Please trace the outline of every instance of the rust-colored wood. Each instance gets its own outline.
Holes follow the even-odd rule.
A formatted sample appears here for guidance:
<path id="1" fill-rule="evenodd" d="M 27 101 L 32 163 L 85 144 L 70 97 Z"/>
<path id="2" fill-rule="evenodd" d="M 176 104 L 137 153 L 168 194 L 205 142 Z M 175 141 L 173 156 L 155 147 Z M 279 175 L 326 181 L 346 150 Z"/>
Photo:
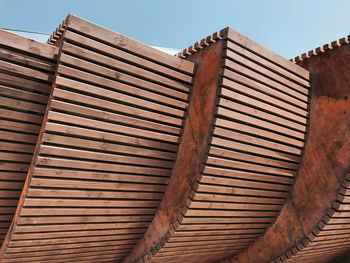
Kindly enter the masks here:
<path id="1" fill-rule="evenodd" d="M 143 44 L 69 14 L 47 42 L 58 48 L 0 31 L 0 209 L 1 262 L 186 262 L 258 263 L 269 262 L 328 262 L 350 249 L 350 192 L 349 74 L 350 62 L 349 36 L 295 58 L 291 63 L 228 27 L 204 39 L 179 53 L 177 57 L 170 56 Z M 309 89 L 309 71 L 311 72 L 312 94 Z"/>
<path id="2" fill-rule="evenodd" d="M 346 241 L 347 235 L 341 230 L 328 231 L 334 224 L 347 222 L 348 214 L 342 214 L 341 209 L 347 209 L 342 203 L 347 192 L 342 186 L 345 182 L 346 175 L 350 168 L 350 132 L 348 124 L 350 120 L 349 86 L 350 80 L 349 74 L 350 68 L 349 58 L 350 48 L 347 44 L 307 58 L 297 63 L 311 71 L 312 89 L 311 95 L 309 133 L 302 164 L 290 199 L 283 208 L 281 213 L 274 224 L 270 228 L 263 237 L 257 240 L 244 252 L 223 262 L 237 263 L 242 262 L 257 263 L 270 262 L 328 262 L 348 248 Z M 341 200 L 334 203 L 341 192 Z M 330 209 L 336 205 L 337 213 Z M 334 242 L 333 248 L 329 242 Z M 246 260 L 249 255 L 249 261 Z"/>
<path id="3" fill-rule="evenodd" d="M 178 158 L 171 181 L 181 172 L 183 181 L 176 181 L 177 190 L 185 185 L 186 192 L 190 186 L 185 180 L 184 176 L 189 170 L 195 177 L 195 183 L 186 203 L 177 219 L 174 224 L 173 208 L 167 209 L 173 205 L 167 199 L 179 200 L 180 193 L 171 192 L 168 188 L 160 209 L 169 213 L 163 216 L 165 220 L 156 217 L 144 237 L 127 257 L 125 262 L 160 262 L 164 260 L 171 262 L 208 262 L 219 260 L 235 251 L 241 251 L 259 236 L 265 232 L 268 225 L 261 223 L 274 221 L 288 195 L 301 160 L 300 156 L 304 143 L 306 127 L 308 86 L 308 79 L 301 78 L 298 74 L 304 70 L 287 61 L 277 57 L 271 61 L 271 52 L 261 48 L 265 53 L 256 55 L 250 48 L 259 48 L 255 43 L 248 44 L 250 40 L 244 39 L 244 44 L 237 53 L 227 50 L 228 45 L 232 47 L 235 42 L 240 42 L 241 38 L 231 39 L 231 29 L 226 29 L 209 37 L 209 44 L 195 45 L 183 51 L 179 56 L 196 62 L 198 69 L 195 76 L 195 85 L 206 78 L 200 72 L 207 62 L 208 50 L 222 42 L 220 55 L 216 58 L 220 64 L 218 71 L 212 75 L 219 75 L 219 84 L 216 88 L 216 99 L 213 119 L 207 137 L 207 147 L 201 147 L 202 151 L 189 157 L 188 147 L 191 143 L 185 140 L 187 124 L 178 154 Z M 206 245 L 213 241 L 217 242 L 216 252 Z M 181 249 L 192 245 L 194 249 L 181 253 Z M 259 90 L 263 90 L 265 97 L 257 95 Z M 174 253 L 173 246 L 177 247 L 178 254 Z M 267 78 L 268 72 L 275 80 Z M 188 170 L 183 170 L 184 165 L 189 165 Z M 243 65 L 234 64 L 233 60 L 237 61 Z M 291 113 L 284 116 L 281 112 Z M 159 210 L 157 215 L 165 213 Z M 198 162 L 203 166 L 198 169 Z M 173 215 L 173 222 L 168 219 Z M 194 102 L 192 97 L 190 109 Z M 209 97 L 205 94 L 202 100 Z M 298 117 L 291 119 L 292 114 Z M 273 65 L 271 70 L 267 65 Z M 291 67 L 285 69 L 286 64 Z M 236 224 L 232 222 L 247 223 Z"/>
<path id="4" fill-rule="evenodd" d="M 18 258 L 25 258 L 25 262 L 36 262 L 40 253 L 51 250 L 51 262 L 59 260 L 66 250 L 75 249 L 75 253 L 90 252 L 98 247 L 102 252 L 109 245 L 115 249 L 129 247 L 121 253 L 107 253 L 105 257 L 85 257 L 93 262 L 104 262 L 104 258 L 121 260 L 146 230 L 159 205 L 171 174 L 187 109 L 194 64 L 162 52 L 76 17 L 69 15 L 62 25 L 59 36 L 54 42 L 60 50 L 53 88 L 48 105 L 40 107 L 30 102 L 19 102 L 4 98 L 0 100 L 5 106 L 16 103 L 25 110 L 35 111 L 45 111 L 45 117 L 34 121 L 39 124 L 43 123 L 34 155 L 13 224 L 2 251 L 2 261 L 11 263 Z M 0 67 L 25 74 L 29 73 L 43 82 L 48 80 L 41 70 L 30 70 L 20 65 L 9 65 L 6 60 Z M 36 139 L 32 136 L 16 135 L 13 143 L 2 146 L 17 149 L 19 141 L 33 143 L 26 151 L 33 152 Z M 77 261 L 73 252 L 65 257 L 65 261 Z M 0 89 L 3 94 L 14 94 L 11 89 Z M 38 62 L 26 59 L 31 66 Z M 28 99 L 28 94 L 21 93 L 22 98 Z M 12 155 L 7 154 L 4 158 L 11 159 Z M 29 169 L 27 164 L 20 169 Z M 9 136 L 7 131 L 0 135 Z M 3 57 L 10 56 L 4 52 Z"/>
<path id="5" fill-rule="evenodd" d="M 124 261 L 125 262 L 133 262 L 142 257 L 154 246 L 161 241 L 176 221 L 188 199 L 194 183 L 200 174 L 201 167 L 209 139 L 210 129 L 214 115 L 217 94 L 216 94 L 219 83 L 220 60 L 222 49 L 222 42 L 219 41 L 195 54 L 190 60 L 195 63 L 200 62 L 196 69 L 196 76 L 192 90 L 190 105 L 184 126 L 184 132 L 182 136 L 178 155 L 168 187 L 156 215 L 144 236 Z"/>

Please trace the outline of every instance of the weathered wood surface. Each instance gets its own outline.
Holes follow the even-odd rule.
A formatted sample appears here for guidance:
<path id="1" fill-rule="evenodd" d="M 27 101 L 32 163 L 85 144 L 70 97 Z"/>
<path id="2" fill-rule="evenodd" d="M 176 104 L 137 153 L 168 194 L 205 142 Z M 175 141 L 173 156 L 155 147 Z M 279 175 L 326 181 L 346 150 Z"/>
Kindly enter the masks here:
<path id="1" fill-rule="evenodd" d="M 309 76 L 307 71 L 265 49 L 259 45 L 230 29 L 226 29 L 199 42 L 193 46 L 181 52 L 179 56 L 196 63 L 198 67 L 195 75 L 194 88 L 188 116 L 172 177 L 157 214 L 145 235 L 124 261 L 130 263 L 136 260 L 148 262 L 213 262 L 243 250 L 264 233 L 269 225 L 274 222 L 287 198 L 299 167 L 307 129 L 309 89 Z M 205 110 L 205 116 L 198 115 Z M 177 192 L 179 185 L 183 192 Z"/>
<path id="2" fill-rule="evenodd" d="M 350 105 L 349 101 L 350 93 L 349 85 L 350 81 L 350 48 L 348 39 L 342 39 L 337 41 L 343 45 L 335 45 L 337 42 L 332 42 L 327 49 L 320 48 L 308 57 L 304 55 L 296 60 L 299 65 L 311 71 L 312 90 L 310 104 L 310 116 L 308 137 L 302 164 L 290 198 L 283 207 L 276 221 L 262 237 L 254 242 L 248 249 L 234 257 L 221 261 L 223 263 L 236 263 L 291 262 L 295 263 L 308 262 L 335 262 L 335 258 L 350 250 L 349 237 L 350 222 L 349 205 L 350 137 L 349 123 L 350 119 Z"/>
<path id="3" fill-rule="evenodd" d="M 193 63 L 164 53 L 121 35 L 71 15 L 70 14 L 55 34 L 57 37 L 55 43 L 60 49 L 54 86 L 45 117 L 36 154 L 29 175 L 29 183 L 24 189 L 25 196 L 22 201 L 7 246 L 3 248 L 2 262 L 91 262 L 119 261 L 125 257 L 135 243 L 142 237 L 159 205 L 168 183 L 176 156 L 180 137 L 188 103 L 194 67 Z M 32 105 L 26 104 L 22 106 L 30 109 Z M 34 137 L 25 139 L 35 141 Z"/>
<path id="4" fill-rule="evenodd" d="M 58 53 L 58 48 L 45 44 L 2 30 L 0 30 L 0 243 L 1 245 L 9 229 L 26 177 L 33 154 L 36 143 L 51 89 L 53 74 L 56 68 L 56 61 Z"/>
<path id="5" fill-rule="evenodd" d="M 328 262 L 350 249 L 349 201 L 350 167 L 349 102 L 349 56 L 348 37 L 299 56 L 292 63 L 229 28 L 213 34 L 181 52 L 177 57 L 168 55 L 129 38 L 69 14 L 45 45 L 0 30 L 0 239 L 6 237 L 1 249 L 0 262 L 217 262 L 225 263 Z M 310 69 L 313 88 L 310 96 Z"/>

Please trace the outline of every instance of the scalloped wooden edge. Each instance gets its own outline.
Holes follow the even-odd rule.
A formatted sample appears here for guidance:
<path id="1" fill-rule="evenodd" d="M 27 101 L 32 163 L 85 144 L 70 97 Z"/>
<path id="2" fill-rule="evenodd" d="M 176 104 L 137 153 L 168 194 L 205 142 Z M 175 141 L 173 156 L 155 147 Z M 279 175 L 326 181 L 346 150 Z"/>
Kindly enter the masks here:
<path id="1" fill-rule="evenodd" d="M 270 261 L 269 263 L 272 263 L 283 262 L 292 257 L 300 252 L 306 247 L 312 243 L 312 242 L 317 236 L 324 228 L 327 224 L 327 223 L 334 214 L 339 211 L 340 206 L 341 208 L 343 195 L 341 192 L 345 190 L 346 191 L 350 192 L 350 189 L 345 189 L 349 186 L 350 182 L 350 172 L 348 172 L 345 177 L 344 181 L 337 197 L 330 208 L 323 217 L 316 225 L 312 231 L 294 247 L 284 253 L 280 256 L 275 259 Z"/>
<path id="2" fill-rule="evenodd" d="M 184 59 L 200 50 L 209 45 L 216 42 L 217 41 L 226 37 L 227 37 L 227 34 L 228 28 L 226 28 L 222 30 L 214 33 L 213 34 L 206 37 L 178 53 L 178 54 L 174 55 L 176 56 Z"/>
<path id="3" fill-rule="evenodd" d="M 68 15 L 49 37 L 46 43 L 51 45 L 55 45 L 57 41 L 61 38 L 63 34 L 66 29 L 67 22 L 70 16 L 70 14 L 68 14 Z"/>
<path id="4" fill-rule="evenodd" d="M 344 37 L 340 39 L 316 48 L 300 55 L 292 59 L 289 60 L 293 62 L 293 63 L 297 63 L 304 60 L 308 59 L 314 56 L 319 55 L 329 50 L 340 47 L 346 45 L 350 43 L 350 35 L 346 36 L 348 37 Z"/>

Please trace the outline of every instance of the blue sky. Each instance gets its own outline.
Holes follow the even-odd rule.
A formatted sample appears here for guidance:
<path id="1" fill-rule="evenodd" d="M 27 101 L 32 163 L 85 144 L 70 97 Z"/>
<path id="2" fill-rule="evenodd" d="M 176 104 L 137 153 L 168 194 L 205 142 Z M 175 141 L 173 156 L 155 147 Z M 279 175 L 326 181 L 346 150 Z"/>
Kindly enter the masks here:
<path id="1" fill-rule="evenodd" d="M 149 45 L 181 49 L 185 48 L 206 36 L 228 26 L 236 30 L 286 58 L 291 58 L 304 52 L 350 34 L 350 0 L 288 0 L 184 0 L 173 1 L 167 0 L 99 0 L 69 0 L 52 1 L 46 0 L 0 0 L 0 27 L 28 30 L 51 33 L 69 12 L 93 22 L 133 38 Z M 47 36 L 36 36 L 45 40 Z"/>

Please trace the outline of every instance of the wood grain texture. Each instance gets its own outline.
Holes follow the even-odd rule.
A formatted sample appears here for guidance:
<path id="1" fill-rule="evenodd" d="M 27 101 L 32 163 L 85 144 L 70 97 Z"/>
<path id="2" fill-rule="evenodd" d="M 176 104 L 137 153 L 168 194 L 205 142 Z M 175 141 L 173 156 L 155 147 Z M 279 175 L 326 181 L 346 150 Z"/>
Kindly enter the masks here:
<path id="1" fill-rule="evenodd" d="M 54 45 L 59 46 L 58 65 L 48 105 L 41 108 L 26 100 L 42 101 L 42 97 L 31 98 L 26 92 L 19 95 L 26 102 L 19 102 L 7 99 L 0 100 L 5 105 L 16 104 L 24 110 L 38 112 L 47 111 L 35 123 L 43 123 L 34 158 L 31 163 L 28 182 L 24 187 L 24 196 L 20 203 L 15 222 L 3 250 L 1 262 L 12 262 L 19 260 L 26 262 L 90 262 L 121 261 L 144 234 L 158 208 L 168 183 L 175 160 L 189 100 L 194 67 L 193 63 L 164 53 L 121 35 L 70 15 L 55 33 Z M 15 135 L 0 131 L 0 135 L 13 137 L 13 141 L 5 145 L 17 151 L 19 141 L 27 143 L 28 149 L 20 156 L 34 150 L 36 137 L 25 135 Z M 11 67 L 5 62 L 4 67 L 20 73 L 29 71 L 18 65 Z M 46 81 L 42 72 L 31 71 L 32 75 Z M 15 94 L 12 90 L 4 89 L 0 86 L 2 94 Z M 11 160 L 15 156 L 7 154 L 4 158 Z M 20 189 L 22 185 L 13 185 L 12 188 Z M 28 169 L 28 163 L 22 169 Z M 32 65 L 37 61 L 29 61 Z M 9 171 L 14 169 L 9 165 Z"/>
<path id="2" fill-rule="evenodd" d="M 189 114 L 190 123 L 186 123 L 184 136 L 179 148 L 178 157 L 170 183 L 157 214 L 144 236 L 124 261 L 126 263 L 139 262 L 214 262 L 243 250 L 265 233 L 269 225 L 275 221 L 289 195 L 302 159 L 301 155 L 305 145 L 308 114 L 309 82 L 308 73 L 303 69 L 263 48 L 245 37 L 227 29 L 212 35 L 181 52 L 179 56 L 195 62 L 197 66 L 193 96 L 198 92 L 202 92 L 200 103 L 192 97 Z M 209 129 L 206 121 L 201 119 L 201 127 L 197 127 L 199 107 L 195 113 L 191 113 L 191 106 L 209 108 L 211 115 L 206 115 L 207 120 L 211 120 Z M 192 134 L 200 134 L 192 141 L 206 145 L 196 148 L 195 153 L 191 153 L 191 143 L 185 137 L 187 128 L 192 130 Z M 218 76 L 217 82 L 206 89 L 200 89 L 197 83 L 209 82 L 207 75 Z M 186 189 L 181 193 L 172 192 L 172 184 L 176 183 L 177 188 Z M 173 209 L 172 200 L 179 200 Z M 209 98 L 213 104 L 208 104 Z"/>
<path id="3" fill-rule="evenodd" d="M 257 240 L 245 251 L 235 257 L 227 258 L 224 262 L 236 263 L 241 262 L 257 263 L 268 262 L 336 262 L 335 258 L 348 251 L 349 247 L 348 225 L 349 221 L 348 192 L 349 186 L 350 156 L 349 109 L 349 57 L 350 47 L 344 44 L 298 61 L 298 65 L 311 71 L 312 89 L 310 103 L 310 119 L 308 137 L 301 167 L 290 197 L 277 219 L 264 236 Z"/>
<path id="4" fill-rule="evenodd" d="M 0 148 L 0 209 L 1 213 L 0 226 L 0 240 L 1 244 L 10 227 L 14 212 L 17 206 L 33 154 L 38 137 L 40 128 L 46 108 L 52 83 L 53 73 L 55 71 L 58 52 L 58 48 L 44 44 L 0 29 Z"/>

